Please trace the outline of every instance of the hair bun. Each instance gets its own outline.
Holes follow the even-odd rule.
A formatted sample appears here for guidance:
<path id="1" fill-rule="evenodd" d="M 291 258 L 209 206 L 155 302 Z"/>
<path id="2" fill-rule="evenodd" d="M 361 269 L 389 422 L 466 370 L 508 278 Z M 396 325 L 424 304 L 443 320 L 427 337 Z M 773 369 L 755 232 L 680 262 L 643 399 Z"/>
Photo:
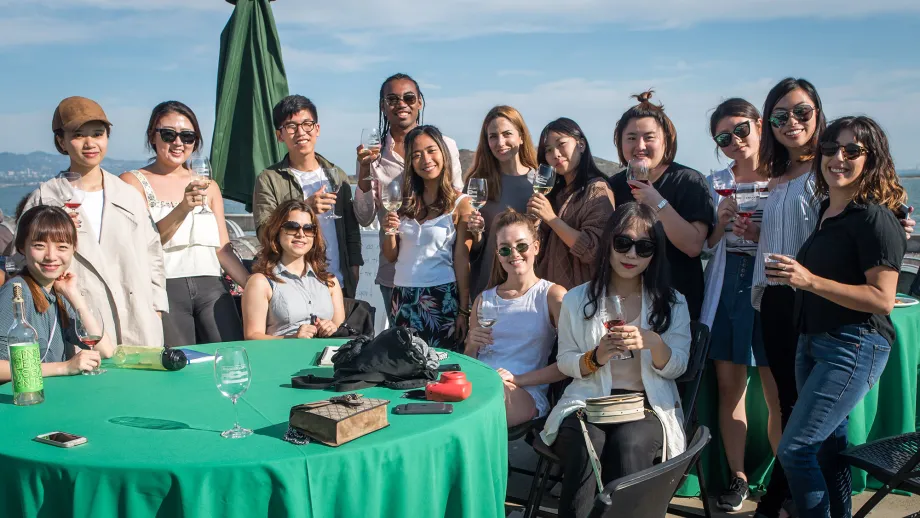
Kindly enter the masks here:
<path id="1" fill-rule="evenodd" d="M 644 92 L 640 94 L 632 96 L 635 98 L 641 103 L 649 103 L 653 95 L 654 90 L 649 90 Z"/>

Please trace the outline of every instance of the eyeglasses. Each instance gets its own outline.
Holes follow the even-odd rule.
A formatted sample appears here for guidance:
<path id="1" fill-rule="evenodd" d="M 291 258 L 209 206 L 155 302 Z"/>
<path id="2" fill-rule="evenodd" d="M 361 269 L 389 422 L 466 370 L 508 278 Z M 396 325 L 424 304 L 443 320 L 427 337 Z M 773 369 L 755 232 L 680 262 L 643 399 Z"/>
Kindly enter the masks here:
<path id="1" fill-rule="evenodd" d="M 734 140 L 733 136 L 737 136 L 739 139 L 743 139 L 749 136 L 751 131 L 751 121 L 748 120 L 736 125 L 731 132 L 723 132 L 715 135 L 714 140 L 720 148 L 724 148 L 729 146 Z"/>
<path id="2" fill-rule="evenodd" d="M 294 235 L 295 236 L 302 230 L 306 237 L 311 237 L 315 235 L 316 225 L 310 223 L 302 225 L 295 221 L 287 221 L 281 225 L 281 229 L 290 235 Z"/>
<path id="3" fill-rule="evenodd" d="M 868 154 L 868 150 L 864 147 L 854 143 L 849 143 L 845 145 L 841 145 L 835 142 L 822 142 L 819 147 L 819 150 L 822 155 L 826 157 L 832 157 L 836 155 L 839 149 L 843 149 L 845 159 L 850 160 L 856 160 L 860 155 Z"/>
<path id="4" fill-rule="evenodd" d="M 314 128 L 316 124 L 316 122 L 312 120 L 306 120 L 299 123 L 293 122 L 289 122 L 282 125 L 282 127 L 287 133 L 291 134 L 295 134 L 298 128 L 301 128 L 307 133 L 311 132 Z"/>
<path id="5" fill-rule="evenodd" d="M 194 144 L 197 139 L 197 134 L 193 131 L 190 130 L 178 131 L 168 128 L 157 128 L 155 131 L 159 134 L 162 141 L 169 144 L 175 142 L 177 136 L 183 144 Z"/>
<path id="6" fill-rule="evenodd" d="M 522 255 L 528 251 L 531 245 L 527 243 L 519 243 L 513 246 L 513 250 L 517 251 L 519 255 Z M 512 247 L 502 246 L 497 249 L 498 255 L 502 257 L 509 257 L 512 253 Z"/>
<path id="7" fill-rule="evenodd" d="M 790 115 L 800 122 L 807 122 L 814 116 L 815 108 L 806 104 L 799 104 L 790 111 L 782 109 L 774 110 L 769 120 L 771 124 L 774 128 L 781 128 L 788 122 Z"/>
<path id="8" fill-rule="evenodd" d="M 406 92 L 401 97 L 395 94 L 391 94 L 387 95 L 384 99 L 390 107 L 397 107 L 401 99 L 407 106 L 413 106 L 417 102 L 418 98 L 417 94 L 410 92 Z"/>
<path id="9" fill-rule="evenodd" d="M 635 245 L 636 253 L 640 258 L 646 258 L 650 257 L 654 254 L 656 247 L 656 241 L 649 239 L 645 239 L 633 240 L 632 238 L 625 236 L 615 236 L 613 243 L 613 247 L 616 252 L 623 254 L 628 253 Z"/>

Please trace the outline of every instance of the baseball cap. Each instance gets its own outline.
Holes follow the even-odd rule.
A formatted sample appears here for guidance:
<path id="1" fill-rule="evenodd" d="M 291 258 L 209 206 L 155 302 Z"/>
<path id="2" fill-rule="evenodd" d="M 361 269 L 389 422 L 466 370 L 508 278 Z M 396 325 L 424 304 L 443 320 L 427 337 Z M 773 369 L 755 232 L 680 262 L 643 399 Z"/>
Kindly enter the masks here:
<path id="1" fill-rule="evenodd" d="M 53 131 L 64 130 L 74 130 L 86 123 L 92 121 L 100 121 L 108 126 L 112 126 L 101 106 L 94 101 L 87 98 L 77 96 L 73 96 L 62 100 L 55 110 L 53 115 L 52 128 Z"/>

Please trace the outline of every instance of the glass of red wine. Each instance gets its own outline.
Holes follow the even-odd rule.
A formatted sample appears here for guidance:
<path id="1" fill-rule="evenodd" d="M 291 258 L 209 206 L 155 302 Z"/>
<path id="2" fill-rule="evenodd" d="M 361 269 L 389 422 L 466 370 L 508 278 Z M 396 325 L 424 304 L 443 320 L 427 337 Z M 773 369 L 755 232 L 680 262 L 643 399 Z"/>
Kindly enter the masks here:
<path id="1" fill-rule="evenodd" d="M 83 313 L 89 313 L 87 316 L 92 318 L 78 318 L 76 325 L 76 334 L 81 343 L 91 350 L 95 347 L 102 338 L 104 330 L 104 322 L 98 309 L 91 307 L 87 307 Z M 96 375 L 105 373 L 107 371 L 98 367 L 91 371 L 84 371 L 82 375 Z"/>
<path id="2" fill-rule="evenodd" d="M 650 186 L 649 173 L 647 165 L 647 161 L 644 159 L 633 159 L 627 163 L 627 179 L 643 183 Z M 631 189 L 636 189 L 636 187 L 630 186 Z"/>
<path id="3" fill-rule="evenodd" d="M 70 171 L 64 171 L 58 176 L 66 182 L 63 187 L 62 197 L 65 207 L 68 212 L 77 213 L 85 198 L 85 192 L 82 185 L 82 176 L 78 173 Z"/>
<path id="4" fill-rule="evenodd" d="M 736 191 L 736 186 L 734 178 L 732 174 L 728 168 L 718 171 L 712 172 L 712 182 L 713 188 L 720 196 L 725 197 L 733 196 Z"/>
<path id="5" fill-rule="evenodd" d="M 626 321 L 623 300 L 619 295 L 611 295 L 602 299 L 602 304 L 600 310 L 600 314 L 605 330 L 608 332 L 612 331 L 615 327 L 626 326 Z M 634 358 L 632 351 L 623 351 L 623 352 L 615 354 L 609 359 L 613 360 L 621 360 Z"/>
<path id="6" fill-rule="evenodd" d="M 761 195 L 755 183 L 745 183 L 736 185 L 735 199 L 739 208 L 736 213 L 736 218 L 743 218 L 749 220 L 757 209 L 761 199 Z M 753 242 L 742 238 L 740 243 L 745 244 L 750 244 Z"/>

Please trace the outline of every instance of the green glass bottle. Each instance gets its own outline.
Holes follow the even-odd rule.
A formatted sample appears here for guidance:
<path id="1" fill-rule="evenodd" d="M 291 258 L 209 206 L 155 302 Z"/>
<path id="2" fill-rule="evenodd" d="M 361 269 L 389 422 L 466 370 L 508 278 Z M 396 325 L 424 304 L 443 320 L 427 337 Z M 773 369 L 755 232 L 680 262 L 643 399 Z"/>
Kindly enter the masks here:
<path id="1" fill-rule="evenodd" d="M 22 284 L 16 283 L 13 286 L 13 307 L 14 317 L 12 325 L 7 333 L 13 393 L 13 404 L 23 406 L 38 404 L 44 402 L 43 380 L 41 366 L 41 354 L 36 331 L 25 319 L 23 293 Z"/>

